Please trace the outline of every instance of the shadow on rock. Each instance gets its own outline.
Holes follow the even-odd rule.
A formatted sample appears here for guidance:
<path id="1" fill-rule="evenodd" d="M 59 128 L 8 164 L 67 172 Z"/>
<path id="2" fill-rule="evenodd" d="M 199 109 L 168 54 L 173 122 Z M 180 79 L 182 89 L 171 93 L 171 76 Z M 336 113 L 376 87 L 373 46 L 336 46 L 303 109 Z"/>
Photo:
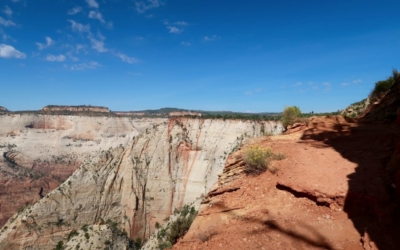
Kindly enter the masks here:
<path id="1" fill-rule="evenodd" d="M 339 117 L 314 118 L 309 125 L 310 129 L 306 130 L 301 139 L 320 141 L 332 147 L 346 159 L 357 164 L 355 172 L 348 175 L 348 188 L 343 209 L 347 214 L 362 237 L 361 239 L 364 249 L 400 249 L 399 193 L 396 189 L 396 167 L 390 169 L 389 165 L 393 165 L 393 156 L 400 147 L 400 129 L 392 122 L 379 123 L 375 122 L 358 122 L 338 116 Z"/>

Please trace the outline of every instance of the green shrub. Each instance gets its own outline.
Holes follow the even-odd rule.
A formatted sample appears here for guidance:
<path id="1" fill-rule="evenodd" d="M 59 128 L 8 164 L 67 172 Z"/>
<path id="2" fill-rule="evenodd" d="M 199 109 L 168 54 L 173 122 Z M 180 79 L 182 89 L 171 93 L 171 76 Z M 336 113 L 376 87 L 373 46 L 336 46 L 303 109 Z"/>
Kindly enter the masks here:
<path id="1" fill-rule="evenodd" d="M 158 231 L 157 236 L 159 243 L 159 249 L 164 249 L 171 248 L 173 244 L 175 244 L 179 238 L 182 238 L 189 229 L 197 214 L 197 212 L 194 207 L 188 206 L 190 205 L 186 205 L 180 210 L 182 211 L 177 210 L 177 213 L 179 213 L 179 217 L 174 221 L 168 224 L 166 228 L 162 228 Z"/>
<path id="2" fill-rule="evenodd" d="M 296 106 L 288 106 L 290 107 L 285 107 L 284 112 L 283 110 L 281 121 L 282 119 L 282 124 L 284 127 L 285 128 L 289 125 L 291 125 L 295 123 L 297 121 L 301 114 L 301 110 Z"/>
<path id="3" fill-rule="evenodd" d="M 75 236 L 79 234 L 76 230 L 72 230 L 69 234 L 67 240 L 68 238 L 68 241 Z"/>
<path id="4" fill-rule="evenodd" d="M 375 86 L 370 95 L 373 102 L 374 101 L 375 101 L 381 97 L 383 93 L 384 93 L 390 89 L 393 85 L 395 81 L 400 75 L 400 73 L 395 69 L 393 69 L 392 74 L 392 76 L 391 76 L 385 80 L 382 80 L 375 83 Z"/>
<path id="5" fill-rule="evenodd" d="M 270 165 L 270 162 L 273 155 L 271 150 L 267 148 L 262 148 L 255 146 L 244 150 L 243 155 L 243 159 L 246 164 L 245 167 L 245 172 L 251 174 L 259 174 L 266 171 Z M 274 172 L 276 170 L 274 170 L 270 172 Z"/>
<path id="6" fill-rule="evenodd" d="M 55 250 L 63 250 L 64 249 L 64 245 L 63 241 L 59 241 L 57 245 L 56 246 Z"/>

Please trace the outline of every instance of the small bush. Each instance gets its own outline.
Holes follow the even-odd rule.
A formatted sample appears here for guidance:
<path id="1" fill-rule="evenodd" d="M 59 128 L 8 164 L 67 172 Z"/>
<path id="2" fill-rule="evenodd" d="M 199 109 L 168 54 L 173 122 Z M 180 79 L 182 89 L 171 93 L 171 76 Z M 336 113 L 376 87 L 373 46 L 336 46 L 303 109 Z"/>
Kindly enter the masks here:
<path id="1" fill-rule="evenodd" d="M 296 106 L 290 106 L 285 108 L 282 114 L 282 124 L 284 127 L 285 128 L 289 125 L 291 125 L 298 121 L 299 118 L 301 114 L 301 110 Z"/>
<path id="2" fill-rule="evenodd" d="M 392 76 L 391 76 L 385 80 L 382 80 L 375 83 L 375 86 L 370 95 L 372 101 L 376 101 L 377 99 L 381 98 L 383 94 L 391 88 L 395 81 L 400 75 L 400 73 L 395 69 L 393 69 L 392 74 Z"/>
<path id="3" fill-rule="evenodd" d="M 274 173 L 278 170 L 270 164 L 272 160 L 281 160 L 286 158 L 286 155 L 279 153 L 275 154 L 268 148 L 261 148 L 256 146 L 245 149 L 243 153 L 243 159 L 245 163 L 245 172 L 249 174 L 259 174 L 268 170 L 273 173 Z"/>
<path id="4" fill-rule="evenodd" d="M 68 238 L 68 241 L 75 236 L 79 234 L 76 230 L 72 230 L 68 236 L 67 240 Z"/>
<path id="5" fill-rule="evenodd" d="M 273 156 L 274 161 L 275 160 L 281 160 L 286 159 L 286 155 L 279 153 L 275 154 Z"/>
<path id="6" fill-rule="evenodd" d="M 246 164 L 245 168 L 245 172 L 248 173 L 255 174 L 259 174 L 267 170 L 267 169 L 270 164 L 271 159 L 272 155 L 273 155 L 271 150 L 266 148 L 255 147 L 251 147 L 251 148 L 246 149 L 243 154 L 243 159 Z"/>
<path id="7" fill-rule="evenodd" d="M 55 250 L 63 250 L 64 249 L 64 245 L 63 241 L 59 241 L 57 245 L 56 246 Z"/>

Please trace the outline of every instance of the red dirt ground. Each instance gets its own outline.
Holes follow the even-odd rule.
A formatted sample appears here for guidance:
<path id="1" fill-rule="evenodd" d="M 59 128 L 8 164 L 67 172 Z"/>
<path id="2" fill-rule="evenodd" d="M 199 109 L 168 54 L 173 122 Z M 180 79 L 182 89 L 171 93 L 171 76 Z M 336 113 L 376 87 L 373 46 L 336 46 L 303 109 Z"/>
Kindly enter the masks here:
<path id="1" fill-rule="evenodd" d="M 189 231 L 172 249 L 400 249 L 400 234 L 397 202 L 398 198 L 393 180 L 384 169 L 400 136 L 398 127 L 391 125 L 356 123 L 339 116 L 313 118 L 307 128 L 292 134 L 254 139 L 242 148 L 252 145 L 271 148 L 273 152 L 287 155 L 285 159 L 271 163 L 280 170 L 275 174 L 265 172 L 258 176 L 242 176 L 218 188 L 219 195 L 210 196 L 208 203 L 204 204 Z M 239 159 L 241 155 L 240 151 L 229 157 Z M 237 191 L 222 192 L 233 188 Z"/>

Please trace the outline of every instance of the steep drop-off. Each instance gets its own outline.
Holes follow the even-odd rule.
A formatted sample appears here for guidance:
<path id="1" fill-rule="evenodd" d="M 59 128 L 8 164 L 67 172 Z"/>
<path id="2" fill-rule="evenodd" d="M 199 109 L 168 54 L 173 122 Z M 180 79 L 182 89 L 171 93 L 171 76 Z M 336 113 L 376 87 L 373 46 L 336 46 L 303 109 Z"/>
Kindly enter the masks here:
<path id="1" fill-rule="evenodd" d="M 30 169 L 22 165 L 30 166 L 30 159 L 49 159 L 49 155 L 55 150 L 61 155 L 69 154 L 76 155 L 77 162 L 85 161 L 73 175 L 54 191 L 46 195 L 35 204 L 20 212 L 10 219 L 0 232 L 0 248 L 9 249 L 52 249 L 60 240 L 69 246 L 80 244 L 68 238 L 68 234 L 73 230 L 78 230 L 84 225 L 101 224 L 105 221 L 111 221 L 121 226 L 130 238 L 146 238 L 154 231 L 156 222 L 160 223 L 176 209 L 188 203 L 198 202 L 217 180 L 218 176 L 222 171 L 227 156 L 247 138 L 261 135 L 261 131 L 274 134 L 280 133 L 282 129 L 281 125 L 273 122 L 256 122 L 233 120 L 212 120 L 179 118 L 171 119 L 144 119 L 89 117 L 47 116 L 21 117 L 3 116 L 0 122 L 9 124 L 10 129 L 2 132 L 0 144 L 8 143 L 17 147 L 7 148 L 2 168 L 15 169 Z M 1 178 L 8 178 L 8 183 L 15 183 L 15 175 L 6 173 Z M 6 194 L 1 197 L 2 207 L 7 207 Z M 30 189 L 20 190 L 21 196 Z M 25 181 L 32 177 L 22 177 L 21 181 Z M 52 166 L 55 172 L 58 166 Z"/>

